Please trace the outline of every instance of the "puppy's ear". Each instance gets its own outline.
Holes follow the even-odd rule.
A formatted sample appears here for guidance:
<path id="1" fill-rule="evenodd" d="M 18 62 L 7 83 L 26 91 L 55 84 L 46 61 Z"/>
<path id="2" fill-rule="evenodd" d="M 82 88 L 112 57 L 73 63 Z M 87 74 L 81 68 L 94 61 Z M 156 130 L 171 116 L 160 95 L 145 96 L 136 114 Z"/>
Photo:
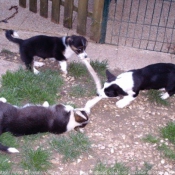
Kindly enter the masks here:
<path id="1" fill-rule="evenodd" d="M 106 75 L 108 82 L 111 82 L 115 80 L 116 79 L 116 75 L 115 77 L 111 72 L 110 74 L 109 70 L 106 70 Z"/>
<path id="2" fill-rule="evenodd" d="M 72 44 L 73 40 L 73 37 L 72 36 L 68 36 L 66 39 L 66 44 Z"/>

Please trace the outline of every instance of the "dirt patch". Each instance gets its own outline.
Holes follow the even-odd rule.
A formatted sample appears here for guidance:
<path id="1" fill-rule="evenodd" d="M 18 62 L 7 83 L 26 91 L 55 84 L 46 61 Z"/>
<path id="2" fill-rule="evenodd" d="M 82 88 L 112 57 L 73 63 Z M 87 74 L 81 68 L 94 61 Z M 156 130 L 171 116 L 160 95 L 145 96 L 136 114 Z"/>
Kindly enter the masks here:
<path id="1" fill-rule="evenodd" d="M 76 161 L 68 163 L 62 163 L 62 156 L 55 152 L 52 160 L 53 168 L 49 173 L 52 174 L 56 173 L 65 174 L 93 174 L 92 170 L 99 161 L 111 165 L 117 162 L 123 163 L 130 168 L 133 173 L 136 168 L 141 169 L 145 162 L 152 164 L 153 168 L 150 170 L 150 174 L 165 174 L 166 172 L 171 175 L 175 174 L 175 169 L 174 162 L 164 157 L 157 149 L 157 145 L 143 142 L 142 139 L 146 134 L 159 135 L 159 128 L 166 125 L 168 121 L 175 121 L 175 111 L 174 106 L 175 102 L 175 98 L 173 97 L 168 100 L 170 102 L 170 106 L 166 107 L 155 104 L 149 102 L 146 91 L 143 91 L 131 105 L 122 109 L 117 108 L 115 104 L 118 99 L 103 99 L 92 109 L 90 117 L 90 122 L 85 129 L 85 133 L 90 139 L 92 143 L 92 148 L 90 152 L 83 155 Z M 76 97 L 69 95 L 70 86 L 71 87 L 77 84 L 82 84 L 83 86 L 85 80 L 79 79 L 75 79 L 69 76 L 66 80 L 58 101 L 67 104 L 74 104 L 78 107 L 83 107 L 88 99 L 92 99 L 93 95 L 88 95 L 84 97 Z M 19 54 L 12 54 L 12 55 L 1 53 L 0 58 L 9 61 L 20 62 Z M 44 68 L 50 68 L 57 69 L 59 64 L 46 59 Z M 116 70 L 114 71 L 117 75 L 120 71 Z M 49 135 L 45 137 L 51 136 Z"/>

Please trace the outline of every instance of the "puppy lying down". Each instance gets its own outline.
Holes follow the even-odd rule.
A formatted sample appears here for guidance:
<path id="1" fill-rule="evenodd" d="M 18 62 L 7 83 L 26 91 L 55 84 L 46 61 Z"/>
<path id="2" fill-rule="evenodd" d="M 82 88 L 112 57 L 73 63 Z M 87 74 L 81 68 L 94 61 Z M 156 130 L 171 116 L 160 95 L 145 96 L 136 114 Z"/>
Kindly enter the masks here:
<path id="1" fill-rule="evenodd" d="M 76 109 L 68 105 L 58 104 L 51 106 L 46 102 L 42 105 L 32 105 L 28 104 L 22 107 L 20 107 L 14 106 L 8 103 L 6 103 L 6 99 L 4 98 L 0 98 L 0 135 L 5 132 L 9 132 L 16 136 L 28 135 L 33 134 L 39 133 L 48 132 L 56 134 L 60 134 L 74 129 L 77 130 L 78 128 L 82 128 L 86 126 L 89 120 L 88 116 L 85 111 Z M 3 151 L 11 153 L 18 153 L 19 151 L 15 148 L 5 146 L 0 143 L 0 150 Z"/>

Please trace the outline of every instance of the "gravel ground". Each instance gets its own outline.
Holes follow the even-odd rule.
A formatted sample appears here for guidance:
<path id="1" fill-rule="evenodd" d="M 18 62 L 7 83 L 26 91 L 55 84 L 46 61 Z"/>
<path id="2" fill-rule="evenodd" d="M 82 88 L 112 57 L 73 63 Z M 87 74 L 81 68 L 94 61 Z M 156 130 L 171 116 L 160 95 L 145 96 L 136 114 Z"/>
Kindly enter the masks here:
<path id="1" fill-rule="evenodd" d="M 151 144 L 142 141 L 142 138 L 148 134 L 151 134 L 155 136 L 159 136 L 159 128 L 166 125 L 170 121 L 174 121 L 175 117 L 174 112 L 175 97 L 169 98 L 170 105 L 168 107 L 162 106 L 152 103 L 149 101 L 145 90 L 138 97 L 131 105 L 122 109 L 117 108 L 115 104 L 118 99 L 103 99 L 92 109 L 90 117 L 90 123 L 86 126 L 85 131 L 86 134 L 90 139 L 92 143 L 92 148 L 90 152 L 83 155 L 76 161 L 69 163 L 62 163 L 62 157 L 56 152 L 52 161 L 54 168 L 48 173 L 52 174 L 56 173 L 61 174 L 81 174 L 79 175 L 93 174 L 93 170 L 96 164 L 101 161 L 106 164 L 112 165 L 116 162 L 123 163 L 130 168 L 131 172 L 135 172 L 136 168 L 142 169 L 145 161 L 146 162 L 153 165 L 152 169 L 149 172 L 149 174 L 158 175 L 175 175 L 175 162 L 164 157 L 161 152 L 157 150 L 157 144 Z M 68 94 L 69 87 L 71 87 L 77 83 L 74 78 L 68 77 L 62 90 L 60 102 L 67 103 L 72 103 L 79 107 L 84 106 L 88 99 L 92 99 L 92 97 L 75 98 Z M 19 55 L 17 54 L 10 56 L 1 53 L 0 58 L 15 62 L 19 62 Z M 53 68 L 57 68 L 57 63 L 55 66 L 54 62 L 46 61 L 45 67 L 51 66 Z M 114 72 L 120 72 L 118 69 Z"/>

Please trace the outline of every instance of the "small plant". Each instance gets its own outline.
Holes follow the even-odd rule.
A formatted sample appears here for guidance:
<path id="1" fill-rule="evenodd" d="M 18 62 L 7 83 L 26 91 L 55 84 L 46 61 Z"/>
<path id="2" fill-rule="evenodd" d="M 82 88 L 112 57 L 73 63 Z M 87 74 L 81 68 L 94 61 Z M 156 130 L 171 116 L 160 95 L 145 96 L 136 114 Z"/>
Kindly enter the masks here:
<path id="1" fill-rule="evenodd" d="M 68 69 L 69 69 L 68 71 L 70 75 L 74 76 L 75 78 L 86 77 L 87 77 L 87 75 L 90 77 L 89 73 L 86 67 L 83 63 L 79 62 L 81 63 L 77 62 L 71 62 L 69 65 Z M 107 61 L 101 61 L 101 62 L 97 60 L 93 61 L 90 62 L 91 65 L 97 73 L 98 74 L 102 76 L 103 77 L 105 77 L 105 72 L 107 68 Z"/>
<path id="2" fill-rule="evenodd" d="M 0 143 L 1 143 L 7 146 L 11 147 L 15 147 L 15 148 L 19 146 L 17 142 L 17 140 L 11 133 L 7 132 L 6 132 L 1 135 L 0 136 Z"/>
<path id="3" fill-rule="evenodd" d="M 161 144 L 158 148 L 159 151 L 160 149 L 161 153 L 162 151 L 165 156 L 166 157 L 170 159 L 175 160 L 175 148 L 174 150 L 170 148 L 169 148 L 165 143 Z"/>
<path id="4" fill-rule="evenodd" d="M 112 166 L 108 166 L 100 162 L 100 163 L 97 164 L 94 169 L 94 175 L 104 174 L 107 175 L 111 175 L 115 174 L 120 175 L 128 175 L 129 173 L 129 169 L 121 163 L 116 163 Z"/>
<path id="5" fill-rule="evenodd" d="M 8 157 L 6 156 L 8 155 L 1 155 L 0 158 L 0 174 L 3 173 L 1 174 L 5 173 L 4 174 L 6 173 L 7 175 L 7 172 L 11 172 L 12 168 L 12 164 Z"/>
<path id="6" fill-rule="evenodd" d="M 1 53 L 12 55 L 14 55 L 14 53 L 9 50 L 5 49 L 3 49 L 2 48 Z"/>
<path id="7" fill-rule="evenodd" d="M 112 166 L 108 166 L 100 162 L 100 163 L 97 164 L 94 169 L 94 175 L 101 175 L 99 174 L 112 175 L 114 174 L 119 175 L 126 175 L 130 174 L 137 175 L 148 175 L 148 171 L 151 170 L 152 166 L 151 164 L 147 163 L 145 163 L 143 168 L 140 170 L 136 170 L 133 174 L 133 172 L 131 173 L 128 167 L 127 167 L 122 163 L 116 163 Z"/>
<path id="8" fill-rule="evenodd" d="M 88 138 L 84 134 L 80 133 L 76 132 L 78 133 L 71 133 L 70 132 L 69 137 L 62 136 L 57 139 L 55 137 L 51 142 L 52 147 L 61 154 L 63 155 L 63 161 L 71 161 L 76 159 L 82 154 L 89 151 L 91 144 Z"/>
<path id="9" fill-rule="evenodd" d="M 1 81 L 2 86 L 0 92 L 0 97 L 5 97 L 9 103 L 11 103 L 17 105 L 21 105 L 21 102 L 27 102 L 36 104 L 41 103 L 45 101 L 48 101 L 52 105 L 55 101 L 57 97 L 55 94 L 56 94 L 63 84 L 63 80 L 59 75 L 58 77 L 58 72 L 49 70 L 42 72 L 38 75 L 33 74 L 32 72 L 21 69 L 16 72 L 7 72 L 6 74 L 2 76 L 2 83 Z"/>
<path id="10" fill-rule="evenodd" d="M 153 143 L 158 143 L 159 141 L 160 140 L 150 134 L 149 134 L 147 135 L 143 138 L 143 141 L 151 143 L 155 144 Z"/>
<path id="11" fill-rule="evenodd" d="M 172 143 L 175 145 L 175 122 L 169 122 L 166 126 L 160 129 L 161 135 L 163 138 L 167 139 Z"/>
<path id="12" fill-rule="evenodd" d="M 30 148 L 25 148 L 23 159 L 22 158 L 21 164 L 24 169 L 30 171 L 41 171 L 39 172 L 44 171 L 42 172 L 46 171 L 51 168 L 50 157 L 50 153 L 47 151 L 43 149 L 39 148 L 35 150 L 34 150 Z"/>
<path id="13" fill-rule="evenodd" d="M 68 71 L 70 75 L 76 77 L 74 78 L 79 78 L 85 76 L 87 76 L 87 71 L 85 65 L 81 64 L 83 63 L 76 62 L 72 62 L 69 64 Z"/>
<path id="14" fill-rule="evenodd" d="M 93 61 L 90 62 L 95 71 L 100 75 L 100 76 L 105 77 L 105 73 L 107 68 L 108 62 L 107 64 L 107 60 L 100 62 L 97 60 Z"/>
<path id="15" fill-rule="evenodd" d="M 153 136 L 149 134 L 142 140 L 150 143 L 156 143 L 158 145 L 157 149 L 161 151 L 162 153 L 163 151 L 164 156 L 170 159 L 175 160 L 175 124 L 174 122 L 170 122 L 164 127 L 160 128 L 160 136 L 161 138 L 156 138 Z M 168 144 L 168 141 L 172 143 L 173 144 L 172 146 Z M 162 138 L 166 140 L 165 141 L 161 139 Z"/>
<path id="16" fill-rule="evenodd" d="M 148 94 L 148 100 L 149 98 L 150 102 L 154 103 L 152 102 L 156 102 L 156 103 L 161 105 L 168 106 L 169 104 L 167 101 L 160 98 L 160 94 L 159 91 L 151 89 L 152 90 L 149 90 L 147 94 Z"/>
<path id="17" fill-rule="evenodd" d="M 133 174 L 136 175 L 148 175 L 148 171 L 150 171 L 151 170 L 153 166 L 150 164 L 146 162 L 145 161 L 144 166 L 141 170 L 135 170 L 137 171 Z"/>

